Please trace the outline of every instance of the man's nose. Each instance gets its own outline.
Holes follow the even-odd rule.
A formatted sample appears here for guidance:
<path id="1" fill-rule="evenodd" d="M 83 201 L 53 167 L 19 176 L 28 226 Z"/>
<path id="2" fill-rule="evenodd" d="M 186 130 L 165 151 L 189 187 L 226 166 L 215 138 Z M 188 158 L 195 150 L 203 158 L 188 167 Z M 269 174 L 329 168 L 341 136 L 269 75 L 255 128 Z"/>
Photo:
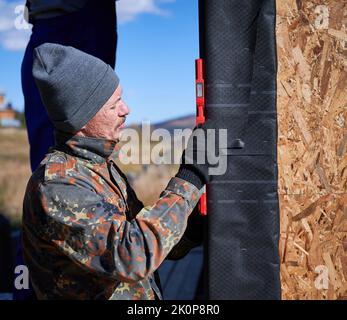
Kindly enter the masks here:
<path id="1" fill-rule="evenodd" d="M 129 107 L 123 102 L 120 107 L 119 110 L 119 116 L 125 116 L 129 114 L 130 112 Z"/>

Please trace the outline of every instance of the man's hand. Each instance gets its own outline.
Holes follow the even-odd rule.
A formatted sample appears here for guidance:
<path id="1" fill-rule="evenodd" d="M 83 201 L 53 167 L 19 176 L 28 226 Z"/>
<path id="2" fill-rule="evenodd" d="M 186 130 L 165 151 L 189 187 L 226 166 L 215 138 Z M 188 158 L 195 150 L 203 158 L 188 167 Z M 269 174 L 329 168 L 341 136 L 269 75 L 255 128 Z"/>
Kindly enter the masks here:
<path id="1" fill-rule="evenodd" d="M 212 165 L 209 163 L 209 159 L 211 159 L 214 157 L 209 156 L 209 152 L 215 154 L 215 145 L 208 144 L 209 136 L 214 134 L 214 130 L 206 130 L 211 129 L 209 119 L 203 124 L 195 127 L 188 141 L 187 147 L 183 152 L 181 160 L 181 164 L 178 172 L 176 176 L 189 182 L 195 185 L 200 190 L 204 185 L 210 181 L 209 169 Z"/>

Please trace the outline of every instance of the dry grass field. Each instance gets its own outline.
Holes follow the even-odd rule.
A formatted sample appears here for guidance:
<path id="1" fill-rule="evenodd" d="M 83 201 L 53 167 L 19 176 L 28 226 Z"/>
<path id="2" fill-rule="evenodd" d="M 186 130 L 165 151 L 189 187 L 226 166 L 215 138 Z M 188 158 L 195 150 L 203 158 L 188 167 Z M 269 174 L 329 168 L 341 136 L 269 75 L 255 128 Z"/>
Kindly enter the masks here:
<path id="1" fill-rule="evenodd" d="M 26 185 L 31 173 L 29 162 L 29 149 L 26 130 L 22 129 L 10 129 L 1 128 L 0 131 L 0 213 L 10 219 L 12 225 L 17 226 L 20 224 L 21 218 L 23 195 L 24 196 Z"/>

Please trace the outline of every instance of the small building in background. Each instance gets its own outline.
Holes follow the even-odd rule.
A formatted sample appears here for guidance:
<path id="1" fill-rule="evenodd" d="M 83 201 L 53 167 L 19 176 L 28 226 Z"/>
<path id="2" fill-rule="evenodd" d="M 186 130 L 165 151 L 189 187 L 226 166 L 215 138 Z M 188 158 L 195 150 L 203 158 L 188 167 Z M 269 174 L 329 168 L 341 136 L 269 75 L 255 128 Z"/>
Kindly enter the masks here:
<path id="1" fill-rule="evenodd" d="M 0 92 L 0 126 L 3 127 L 12 127 L 19 128 L 21 124 L 20 125 L 20 121 L 16 118 L 16 112 L 13 108 L 12 104 L 10 102 L 6 104 L 5 101 L 5 94 L 2 92 Z"/>

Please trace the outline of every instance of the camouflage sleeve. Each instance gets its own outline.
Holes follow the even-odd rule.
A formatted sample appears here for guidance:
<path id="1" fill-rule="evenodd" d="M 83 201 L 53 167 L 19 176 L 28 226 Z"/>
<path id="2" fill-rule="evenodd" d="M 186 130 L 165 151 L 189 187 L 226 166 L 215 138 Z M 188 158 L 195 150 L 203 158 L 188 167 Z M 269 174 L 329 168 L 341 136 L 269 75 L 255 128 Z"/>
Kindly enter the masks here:
<path id="1" fill-rule="evenodd" d="M 186 227 L 188 217 L 197 203 L 204 189 L 198 190 L 195 186 L 184 180 L 174 177 L 170 181 L 157 202 L 152 206 L 144 207 L 137 215 L 135 219 L 127 221 L 124 211 L 119 207 L 106 201 L 101 196 L 89 189 L 76 185 L 49 183 L 42 184 L 40 188 L 41 204 L 45 212 L 46 219 L 44 235 L 46 240 L 53 243 L 55 247 L 74 262 L 90 271 L 97 272 L 123 282 L 137 282 L 153 273 L 159 266 L 182 236 Z"/>
<path id="2" fill-rule="evenodd" d="M 194 248 L 203 244 L 204 236 L 204 232 L 206 225 L 206 221 L 207 217 L 201 216 L 197 205 L 193 210 L 188 219 L 187 223 L 187 227 L 184 234 L 178 243 L 176 244 L 167 257 L 168 260 L 178 260 L 183 258 Z"/>

